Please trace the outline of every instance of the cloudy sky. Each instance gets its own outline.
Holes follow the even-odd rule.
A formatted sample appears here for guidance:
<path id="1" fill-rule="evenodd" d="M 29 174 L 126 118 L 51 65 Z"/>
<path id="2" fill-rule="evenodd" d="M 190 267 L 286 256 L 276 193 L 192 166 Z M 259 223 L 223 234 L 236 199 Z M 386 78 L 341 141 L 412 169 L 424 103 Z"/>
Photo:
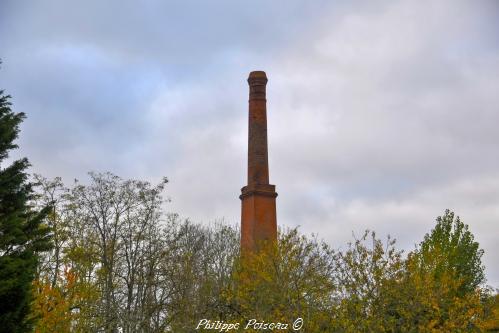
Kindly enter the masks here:
<path id="1" fill-rule="evenodd" d="M 97 1 L 0 1 L 0 87 L 13 96 L 14 111 L 27 113 L 15 157 L 28 156 L 33 166 L 31 170 L 49 177 L 61 176 L 69 184 L 74 177 L 87 182 L 87 171 L 110 171 L 125 178 L 137 178 L 155 182 L 165 175 L 171 180 L 165 194 L 173 200 L 167 208 L 202 224 L 222 217 L 230 223 L 239 223 L 240 203 L 238 197 L 246 175 L 248 73 L 253 70 L 266 70 L 268 77 L 268 114 L 270 177 L 278 192 L 278 224 L 288 227 L 300 226 L 302 233 L 316 233 L 336 247 L 344 247 L 347 241 L 367 228 L 396 237 L 401 247 L 410 250 L 432 228 L 435 218 L 449 208 L 455 211 L 469 226 L 484 249 L 489 284 L 499 288 L 499 127 L 499 4 L 495 1 L 426 0 L 402 1 L 218 1 Z"/>

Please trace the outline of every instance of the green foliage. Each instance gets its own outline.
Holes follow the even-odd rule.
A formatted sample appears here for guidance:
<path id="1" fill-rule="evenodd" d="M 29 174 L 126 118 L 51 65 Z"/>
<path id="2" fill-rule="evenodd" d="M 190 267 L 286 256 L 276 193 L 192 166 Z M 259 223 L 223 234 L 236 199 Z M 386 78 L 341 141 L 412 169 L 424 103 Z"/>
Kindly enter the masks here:
<path id="1" fill-rule="evenodd" d="M 411 253 L 406 260 L 402 279 L 391 286 L 391 299 L 392 305 L 391 310 L 394 318 L 397 331 L 406 332 L 480 332 L 485 317 L 484 306 L 481 299 L 483 290 L 477 289 L 464 293 L 459 292 L 463 282 L 450 271 L 442 271 L 437 274 L 429 267 L 421 269 L 419 253 Z M 436 251 L 424 253 L 428 256 L 440 256 Z"/>
<path id="2" fill-rule="evenodd" d="M 468 226 L 461 221 L 459 217 L 455 217 L 453 212 L 446 210 L 443 216 L 437 218 L 437 224 L 430 233 L 425 235 L 424 239 L 420 244 L 415 254 L 420 269 L 431 272 L 436 280 L 447 275 L 451 275 L 456 279 L 460 281 L 460 285 L 457 291 L 457 296 L 463 296 L 476 290 L 479 286 L 485 282 L 484 268 L 481 262 L 483 251 L 475 240 L 473 234 L 468 230 Z"/>
<path id="3" fill-rule="evenodd" d="M 40 318 L 36 331 L 116 332 L 119 328 L 124 332 L 193 332 L 201 319 L 245 325 L 251 318 L 266 323 L 293 323 L 298 317 L 303 319 L 302 332 L 474 332 L 497 326 L 497 309 L 483 284 L 482 253 L 467 226 L 447 210 L 438 220 L 435 227 L 415 250 L 406 256 L 397 247 L 394 239 L 381 240 L 372 232 L 366 232 L 343 249 L 335 250 L 323 241 L 302 235 L 295 229 L 279 233 L 278 243 L 264 242 L 253 252 L 239 252 L 239 229 L 221 223 L 205 226 L 181 219 L 175 214 L 161 215 L 161 194 L 165 181 L 156 186 L 143 182 L 127 180 L 107 174 L 91 174 L 91 185 L 76 184 L 67 190 L 58 179 L 51 181 L 37 177 L 44 191 L 40 206 L 52 201 L 54 209 L 47 218 L 56 238 L 54 249 L 45 255 L 39 278 L 35 283 L 37 294 L 34 311 Z"/>
<path id="4" fill-rule="evenodd" d="M 330 317 L 330 310 L 333 303 L 332 294 L 336 289 L 332 279 L 334 269 L 333 250 L 325 243 L 299 235 L 296 229 L 285 232 L 280 232 L 278 243 L 268 242 L 261 243 L 257 252 L 246 252 L 236 261 L 233 273 L 231 286 L 224 295 L 234 311 L 228 317 L 233 322 L 247 323 L 251 319 L 256 319 L 269 323 L 292 323 L 298 318 L 303 318 L 304 322 L 303 330 L 313 332 L 329 332 Z"/>
<path id="5" fill-rule="evenodd" d="M 435 331 L 448 332 L 477 332 L 481 330 L 486 316 L 483 298 L 488 291 L 481 287 L 485 281 L 484 270 L 481 261 L 483 252 L 466 225 L 450 211 L 446 210 L 443 216 L 438 217 L 436 225 L 424 238 L 416 250 L 410 253 L 404 264 L 404 270 L 402 279 L 391 287 L 395 293 L 392 298 L 398 304 L 391 308 L 397 319 L 397 327 L 400 331 L 413 332 L 431 332 Z"/>
<path id="6" fill-rule="evenodd" d="M 393 295 L 388 293 L 392 290 L 389 286 L 399 279 L 403 270 L 402 252 L 395 249 L 395 240 L 389 238 L 384 242 L 377 238 L 375 233 L 366 231 L 362 237 L 349 244 L 345 251 L 337 253 L 335 260 L 336 267 L 335 272 L 335 282 L 338 288 L 337 299 L 338 301 L 332 309 L 332 328 L 334 332 L 383 332 L 393 325 L 390 310 L 390 302 Z"/>
<path id="7" fill-rule="evenodd" d="M 240 322 L 246 322 L 250 318 L 258 318 L 267 322 L 291 322 L 298 317 L 304 317 L 304 331 L 310 332 L 478 332 L 482 330 L 488 317 L 484 301 L 487 291 L 479 285 L 473 289 L 463 288 L 463 284 L 469 281 L 456 274 L 460 270 L 442 268 L 451 253 L 459 253 L 461 245 L 476 250 L 477 255 L 468 254 L 474 261 L 476 267 L 481 267 L 480 258 L 482 252 L 472 240 L 472 236 L 465 226 L 457 225 L 458 241 L 445 242 L 445 237 L 426 237 L 422 247 L 405 258 L 395 246 L 395 240 L 389 238 L 384 242 L 377 238 L 374 232 L 367 232 L 359 239 L 355 239 L 344 251 L 332 251 L 326 244 L 321 245 L 293 232 L 281 235 L 278 244 L 264 246 L 257 252 L 243 255 L 235 267 L 232 287 L 227 293 L 228 301 L 237 312 L 228 318 Z M 446 212 L 445 216 L 437 220 L 436 230 L 442 229 L 442 221 L 453 221 L 451 212 Z M 435 238 L 447 246 L 436 245 Z M 455 236 L 456 232 L 450 232 L 450 240 Z M 467 265 L 457 258 L 455 262 Z M 430 235 L 441 234 L 433 231 Z"/>
<path id="8" fill-rule="evenodd" d="M 37 262 L 37 253 L 49 249 L 50 242 L 48 229 L 42 223 L 48 212 L 48 208 L 37 211 L 33 210 L 28 203 L 34 198 L 31 184 L 27 182 L 27 175 L 25 171 L 29 165 L 27 159 L 21 159 L 13 162 L 6 168 L 0 168 L 0 332 L 29 332 L 32 324 L 27 318 L 30 310 L 30 302 L 32 297 L 31 284 L 36 272 Z M 12 112 L 9 97 L 0 90 L 0 164 L 8 157 L 8 151 L 17 147 L 14 142 L 19 132 L 19 126 L 25 114 Z"/>
<path id="9" fill-rule="evenodd" d="M 499 295 L 496 290 L 495 294 L 489 295 L 485 300 L 486 306 L 486 310 L 487 318 L 483 325 L 484 329 L 488 332 L 499 332 Z"/>

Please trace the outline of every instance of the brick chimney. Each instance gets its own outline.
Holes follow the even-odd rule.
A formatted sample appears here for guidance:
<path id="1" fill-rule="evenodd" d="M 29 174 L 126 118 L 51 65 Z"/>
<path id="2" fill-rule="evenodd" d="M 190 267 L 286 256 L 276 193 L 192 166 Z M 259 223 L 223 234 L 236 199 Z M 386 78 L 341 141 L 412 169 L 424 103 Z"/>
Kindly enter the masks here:
<path id="1" fill-rule="evenodd" d="M 266 97 L 266 90 L 267 78 L 265 72 L 261 71 L 254 71 L 250 73 L 248 80 L 249 88 L 249 115 L 248 138 L 248 174 L 247 185 L 242 188 L 240 198 L 242 202 L 241 227 L 241 246 L 242 250 L 255 250 L 258 244 L 262 241 L 266 240 L 277 241 L 276 200 L 277 194 L 275 191 L 275 185 L 269 185 L 269 178 L 267 136 Z"/>

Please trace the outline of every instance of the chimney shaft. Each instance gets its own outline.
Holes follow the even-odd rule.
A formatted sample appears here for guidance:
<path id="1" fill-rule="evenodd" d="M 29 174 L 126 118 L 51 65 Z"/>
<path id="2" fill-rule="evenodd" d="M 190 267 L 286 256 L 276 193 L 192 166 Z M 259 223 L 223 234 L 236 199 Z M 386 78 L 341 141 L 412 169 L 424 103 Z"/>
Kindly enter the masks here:
<path id="1" fill-rule="evenodd" d="M 242 202 L 241 229 L 241 247 L 243 251 L 248 250 L 252 251 L 257 249 L 259 243 L 263 241 L 277 241 L 276 202 L 277 193 L 275 191 L 275 186 L 269 184 L 268 152 L 267 143 L 266 91 L 267 78 L 265 72 L 261 71 L 255 71 L 250 73 L 248 80 L 249 88 L 248 160 L 248 185 L 242 188 L 240 198 Z"/>
<path id="2" fill-rule="evenodd" d="M 250 72 L 248 80 L 249 88 L 249 115 L 248 138 L 248 185 L 261 184 L 269 184 L 268 160 L 267 137 L 266 97 L 266 90 L 267 78 L 265 72 L 260 71 Z"/>

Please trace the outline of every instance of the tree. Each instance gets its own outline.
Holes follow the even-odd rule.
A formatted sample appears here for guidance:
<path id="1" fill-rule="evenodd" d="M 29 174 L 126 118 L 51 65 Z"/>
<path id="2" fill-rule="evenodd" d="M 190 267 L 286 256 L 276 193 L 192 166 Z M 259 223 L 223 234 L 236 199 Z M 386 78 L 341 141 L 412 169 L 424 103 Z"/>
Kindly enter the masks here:
<path id="1" fill-rule="evenodd" d="M 94 326 L 98 322 L 97 318 L 91 316 L 91 306 L 96 303 L 98 295 L 94 285 L 84 284 L 75 272 L 67 268 L 58 276 L 55 286 L 51 280 L 43 278 L 34 281 L 35 297 L 33 304 L 33 314 L 39 319 L 36 324 L 34 333 L 67 333 L 72 332 L 79 333 L 95 331 Z"/>
<path id="2" fill-rule="evenodd" d="M 491 290 L 491 294 L 486 300 L 486 310 L 487 318 L 483 326 L 484 329 L 489 332 L 499 332 L 499 295 L 496 290 L 493 295 Z"/>
<path id="3" fill-rule="evenodd" d="M 443 215 L 436 218 L 437 223 L 430 233 L 425 235 L 424 240 L 420 243 L 419 247 L 415 252 L 421 269 L 430 270 L 437 280 L 442 275 L 451 274 L 455 279 L 460 281 L 460 286 L 456 291 L 458 296 L 462 296 L 474 291 L 485 282 L 484 266 L 482 265 L 481 258 L 483 254 L 483 250 L 479 248 L 479 244 L 475 240 L 467 225 L 462 222 L 459 217 L 455 217 L 453 212 L 447 209 Z"/>
<path id="4" fill-rule="evenodd" d="M 334 270 L 334 251 L 322 242 L 300 235 L 296 229 L 280 232 L 278 242 L 262 242 L 257 252 L 243 252 L 235 264 L 232 279 L 232 285 L 226 292 L 227 300 L 233 310 L 229 317 L 231 322 L 240 322 L 243 327 L 251 323 L 251 319 L 276 324 L 287 324 L 290 332 L 292 323 L 302 317 L 303 323 L 303 330 L 313 332 L 330 332 L 331 308 L 334 302 L 333 296 L 336 290 L 333 280 Z M 247 331 L 260 331 L 258 327 L 249 325 Z"/>
<path id="5" fill-rule="evenodd" d="M 131 180 L 124 180 L 110 173 L 90 173 L 92 183 L 88 186 L 77 184 L 70 190 L 67 197 L 68 203 L 67 212 L 72 220 L 74 231 L 81 237 L 72 237 L 70 249 L 82 252 L 89 248 L 95 249 L 96 265 L 92 265 L 94 272 L 89 272 L 101 292 L 100 308 L 103 325 L 102 329 L 106 332 L 114 332 L 120 327 L 125 333 L 138 331 L 140 327 L 147 326 L 150 321 L 150 305 L 147 297 L 154 279 L 154 270 L 161 248 L 157 238 L 160 233 L 158 226 L 162 200 L 160 195 L 167 181 L 165 177 L 156 187 L 146 182 Z"/>
<path id="6" fill-rule="evenodd" d="M 402 252 L 395 248 L 396 240 L 388 237 L 386 243 L 377 238 L 374 232 L 365 231 L 362 237 L 348 244 L 346 250 L 338 252 L 335 256 L 335 269 L 333 275 L 337 291 L 334 295 L 336 302 L 331 310 L 332 319 L 331 324 L 331 332 L 400 332 L 393 329 L 392 302 L 394 295 L 391 287 L 399 280 L 403 271 L 403 265 Z"/>
<path id="7" fill-rule="evenodd" d="M 100 325 L 101 321 L 96 315 L 99 302 L 99 294 L 96 283 L 91 277 L 98 262 L 97 248 L 83 235 L 87 235 L 86 227 L 82 224 L 71 213 L 71 204 L 68 198 L 68 190 L 64 186 L 60 178 L 49 180 L 39 175 L 34 175 L 36 187 L 38 191 L 37 200 L 39 206 L 43 207 L 50 203 L 50 212 L 46 218 L 46 222 L 50 228 L 53 236 L 53 246 L 50 251 L 44 252 L 41 256 L 37 275 L 33 284 L 34 288 L 33 317 L 38 319 L 35 328 L 35 333 L 52 332 L 86 332 L 95 331 Z"/>
<path id="8" fill-rule="evenodd" d="M 196 318 L 201 314 L 211 318 L 222 318 L 228 310 L 222 294 L 230 282 L 231 267 L 239 249 L 239 230 L 218 222 L 207 227 L 184 220 L 176 214 L 168 214 L 161 220 L 161 195 L 166 179 L 156 186 L 140 181 L 122 179 L 109 173 L 99 174 L 91 173 L 91 182 L 87 186 L 75 181 L 73 188 L 65 188 L 60 179 L 48 180 L 40 176 L 36 177 L 39 193 L 37 200 L 41 206 L 50 201 L 52 210 L 47 220 L 54 233 L 54 248 L 43 255 L 38 276 L 34 283 L 36 294 L 34 313 L 40 318 L 35 332 L 67 331 L 71 322 L 71 332 L 164 332 L 168 330 L 178 332 L 190 332 L 197 322 Z"/>
<path id="9" fill-rule="evenodd" d="M 385 289 L 386 301 L 386 312 L 391 319 L 394 331 L 401 332 L 480 332 L 485 316 L 482 298 L 482 290 L 478 289 L 460 295 L 459 290 L 463 283 L 450 271 L 442 271 L 436 276 L 430 266 L 421 269 L 419 253 L 410 253 L 404 264 L 404 270 L 402 278 L 387 285 Z M 433 256 L 439 256 L 435 251 L 424 255 Z"/>
<path id="10" fill-rule="evenodd" d="M 49 229 L 44 226 L 43 222 L 49 211 L 48 207 L 37 212 L 30 204 L 34 197 L 32 186 L 27 180 L 26 170 L 30 164 L 26 158 L 14 161 L 8 166 L 4 168 L 1 164 L 8 156 L 9 150 L 16 148 L 14 141 L 18 136 L 19 130 L 19 125 L 25 117 L 23 113 L 15 113 L 11 110 L 10 95 L 4 95 L 3 89 L 0 93 L 0 332 L 29 332 L 33 322 L 28 317 L 32 295 L 32 281 L 35 275 L 38 260 L 37 253 L 50 248 L 50 240 Z"/>
<path id="11" fill-rule="evenodd" d="M 72 188 L 65 188 L 59 178 L 50 181 L 37 176 L 42 192 L 38 199 L 40 207 L 52 202 L 52 210 L 47 219 L 56 239 L 54 249 L 44 254 L 39 276 L 35 282 L 36 298 L 34 304 L 35 314 L 41 318 L 34 332 L 139 332 L 148 333 L 171 332 L 193 332 L 203 318 L 226 323 L 238 322 L 245 327 L 249 320 L 255 319 L 259 322 L 292 324 L 298 317 L 303 319 L 303 332 L 473 332 L 497 327 L 497 302 L 483 286 L 483 268 L 480 261 L 481 251 L 468 228 L 449 212 L 437 219 L 437 224 L 414 251 L 405 256 L 395 247 L 396 241 L 389 237 L 386 242 L 377 238 L 375 233 L 367 231 L 342 250 L 333 250 L 325 242 L 299 234 L 295 229 L 279 233 L 278 243 L 264 241 L 256 252 L 239 252 L 239 229 L 223 223 L 203 225 L 180 219 L 178 214 L 162 214 L 161 194 L 166 180 L 155 186 L 146 182 L 122 179 L 110 173 L 99 174 L 91 173 L 91 182 L 87 186 L 76 182 Z M 258 327 L 251 326 L 246 331 L 259 331 Z"/>
<path id="12" fill-rule="evenodd" d="M 489 292 L 482 286 L 485 280 L 481 258 L 483 252 L 466 225 L 460 221 L 459 217 L 454 218 L 454 214 L 447 209 L 443 216 L 437 218 L 436 226 L 424 238 L 417 248 L 409 254 L 403 265 L 403 271 L 382 287 L 384 316 L 389 319 L 389 325 L 385 326 L 396 332 L 480 332 L 487 316 L 485 302 Z"/>

